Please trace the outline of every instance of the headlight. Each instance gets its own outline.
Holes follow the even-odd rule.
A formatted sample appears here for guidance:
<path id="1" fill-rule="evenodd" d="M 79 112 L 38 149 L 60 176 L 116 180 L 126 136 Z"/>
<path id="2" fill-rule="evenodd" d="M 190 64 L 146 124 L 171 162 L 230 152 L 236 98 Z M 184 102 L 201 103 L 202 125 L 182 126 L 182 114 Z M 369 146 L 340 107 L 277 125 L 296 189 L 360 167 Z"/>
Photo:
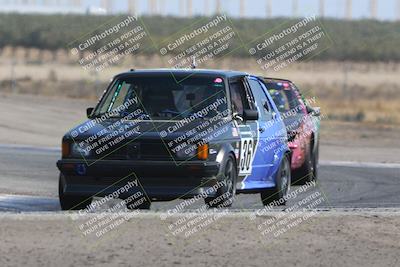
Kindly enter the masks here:
<path id="1" fill-rule="evenodd" d="M 70 143 L 66 141 L 63 141 L 62 144 L 62 157 L 68 157 L 70 154 Z"/>
<path id="2" fill-rule="evenodd" d="M 72 144 L 71 145 L 71 156 L 88 157 L 90 154 L 90 148 L 86 145 L 85 144 L 81 145 L 75 142 Z"/>
<path id="3" fill-rule="evenodd" d="M 188 147 L 184 147 L 176 151 L 176 156 L 181 159 L 186 159 L 191 158 L 195 156 L 197 151 L 196 148 L 196 146 L 190 146 Z"/>

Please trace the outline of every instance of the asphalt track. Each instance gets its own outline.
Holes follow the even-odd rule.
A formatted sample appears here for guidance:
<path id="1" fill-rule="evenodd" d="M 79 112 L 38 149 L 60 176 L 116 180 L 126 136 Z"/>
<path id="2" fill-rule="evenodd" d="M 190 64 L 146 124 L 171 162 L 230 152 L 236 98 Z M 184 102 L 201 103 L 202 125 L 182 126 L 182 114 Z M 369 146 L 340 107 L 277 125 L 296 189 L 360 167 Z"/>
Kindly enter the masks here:
<path id="1" fill-rule="evenodd" d="M 318 184 L 315 188 L 299 194 L 297 200 L 304 198 L 317 191 L 324 196 L 324 201 L 315 207 L 319 209 L 362 208 L 400 208 L 400 202 L 400 164 L 343 162 L 321 161 Z M 55 148 L 43 148 L 24 146 L 0 145 L 0 212 L 13 212 L 60 211 L 57 195 L 58 173 L 55 163 L 59 157 L 60 151 Z M 238 195 L 231 211 L 247 211 L 262 208 L 259 195 L 255 194 L 252 195 Z M 156 202 L 152 204 L 152 211 L 166 211 L 175 207 L 181 200 L 166 202 Z M 201 203 L 192 205 L 189 209 L 196 209 Z M 289 201 L 287 206 L 291 206 L 295 201 Z M 292 190 L 297 190 L 299 186 L 292 186 Z"/>

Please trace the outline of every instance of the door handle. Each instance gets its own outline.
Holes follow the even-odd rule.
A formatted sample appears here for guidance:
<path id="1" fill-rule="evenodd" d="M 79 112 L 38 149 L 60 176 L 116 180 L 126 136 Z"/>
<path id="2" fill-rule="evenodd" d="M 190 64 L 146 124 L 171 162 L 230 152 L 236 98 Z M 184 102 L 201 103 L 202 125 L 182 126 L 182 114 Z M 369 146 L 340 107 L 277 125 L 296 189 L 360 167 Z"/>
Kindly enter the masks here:
<path id="1" fill-rule="evenodd" d="M 263 133 L 265 130 L 265 129 L 261 127 L 260 129 L 259 127 L 259 132 Z"/>

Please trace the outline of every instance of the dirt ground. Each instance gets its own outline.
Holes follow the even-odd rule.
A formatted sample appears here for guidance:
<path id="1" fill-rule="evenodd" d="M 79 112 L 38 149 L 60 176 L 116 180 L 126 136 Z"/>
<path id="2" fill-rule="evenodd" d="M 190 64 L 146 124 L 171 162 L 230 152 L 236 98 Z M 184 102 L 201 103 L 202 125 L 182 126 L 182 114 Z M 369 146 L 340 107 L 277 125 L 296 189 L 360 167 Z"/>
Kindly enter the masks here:
<path id="1" fill-rule="evenodd" d="M 250 222 L 248 213 L 226 215 L 191 237 L 175 236 L 168 231 L 167 224 L 172 218 L 162 222 L 157 214 L 149 213 L 132 218 L 95 240 L 83 236 L 77 227 L 79 221 L 73 221 L 64 214 L 49 215 L 43 214 L 4 214 L 0 216 L 0 237 L 2 241 L 0 245 L 0 266 L 184 266 L 351 266 L 400 266 L 400 231 L 400 216 L 398 212 L 390 213 L 334 213 L 326 212 L 315 215 L 276 237 L 262 235 L 258 229 L 258 225 L 273 217 L 273 213 L 267 217 L 258 217 Z"/>
<path id="2" fill-rule="evenodd" d="M 207 62 L 202 68 L 225 69 L 234 69 L 257 75 L 290 79 L 300 88 L 304 95 L 316 98 L 318 104 L 327 116 L 344 121 L 358 121 L 363 122 L 400 124 L 400 116 L 398 110 L 400 83 L 398 76 L 400 64 L 395 62 L 366 62 L 324 61 L 296 62 L 277 72 L 273 71 L 264 72 L 256 62 L 254 58 L 243 58 L 227 57 L 220 60 Z M 20 93 L 81 98 L 97 98 L 114 75 L 131 69 L 166 68 L 171 67 L 161 58 L 155 55 L 151 56 L 136 55 L 132 58 L 126 57 L 122 63 L 108 68 L 99 73 L 83 70 L 76 59 L 71 58 L 66 62 L 64 57 L 53 59 L 48 58 L 34 64 L 25 57 L 24 49 L 19 49 L 23 50 L 15 56 L 6 52 L 0 55 L 0 92 Z M 41 51 L 46 54 L 50 51 Z"/>
<path id="3" fill-rule="evenodd" d="M 40 96 L 9 94 L 0 94 L 0 112 L 3 116 L 0 122 L 0 143 L 7 144 L 28 145 L 52 147 L 59 147 L 63 135 L 74 126 L 86 119 L 85 111 L 87 107 L 94 106 L 97 101 Z M 321 139 L 320 160 L 329 160 L 375 162 L 400 162 L 400 146 L 393 145 L 400 134 L 400 126 L 369 123 L 345 122 L 334 121 L 324 118 L 321 124 Z"/>

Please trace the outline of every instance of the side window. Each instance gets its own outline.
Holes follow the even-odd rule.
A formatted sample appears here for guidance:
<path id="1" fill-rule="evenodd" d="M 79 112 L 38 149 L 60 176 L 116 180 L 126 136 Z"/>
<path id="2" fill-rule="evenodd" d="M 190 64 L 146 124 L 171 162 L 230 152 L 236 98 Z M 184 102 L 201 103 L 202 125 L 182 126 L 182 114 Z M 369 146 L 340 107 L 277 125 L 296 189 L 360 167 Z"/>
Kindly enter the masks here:
<path id="1" fill-rule="evenodd" d="M 246 92 L 243 83 L 240 81 L 235 81 L 230 83 L 230 90 L 231 96 L 232 108 L 233 112 L 237 112 L 239 114 L 243 114 L 243 110 L 249 108 L 249 105 L 246 96 Z"/>
<path id="2" fill-rule="evenodd" d="M 290 96 L 291 92 L 287 90 L 280 90 L 270 89 L 269 92 L 271 95 L 279 111 L 279 112 L 284 113 L 290 111 L 292 105 L 295 104 L 292 98 L 292 102 Z"/>
<path id="3" fill-rule="evenodd" d="M 249 79 L 249 83 L 255 97 L 257 106 L 259 107 L 260 116 L 266 120 L 268 120 L 272 119 L 272 115 L 271 112 L 272 108 L 266 95 L 261 85 L 257 80 Z"/>

